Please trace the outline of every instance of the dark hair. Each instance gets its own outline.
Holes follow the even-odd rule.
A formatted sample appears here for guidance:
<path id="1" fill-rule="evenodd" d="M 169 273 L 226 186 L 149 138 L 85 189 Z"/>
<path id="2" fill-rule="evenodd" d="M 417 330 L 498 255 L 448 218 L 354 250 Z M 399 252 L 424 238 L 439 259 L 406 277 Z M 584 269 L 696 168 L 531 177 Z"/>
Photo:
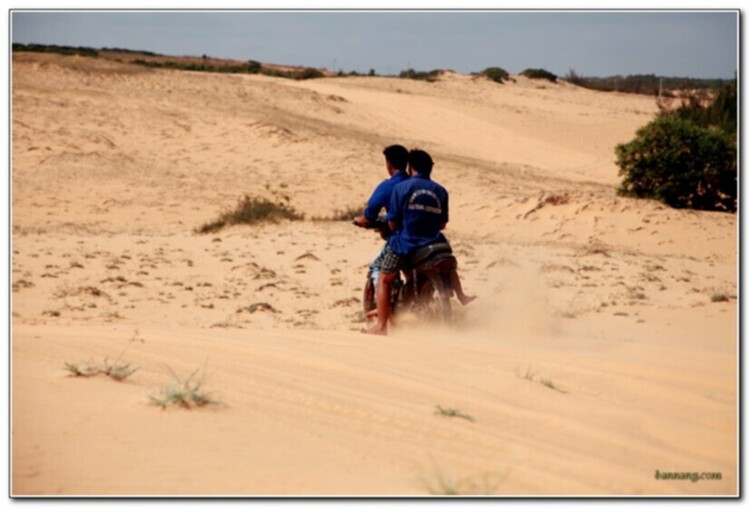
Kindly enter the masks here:
<path id="1" fill-rule="evenodd" d="M 405 172 L 409 158 L 409 153 L 407 149 L 401 145 L 390 145 L 384 149 L 383 153 L 387 161 L 397 170 Z"/>
<path id="2" fill-rule="evenodd" d="M 409 164 L 415 171 L 424 176 L 430 176 L 434 164 L 433 161 L 428 153 L 421 150 L 415 149 L 410 151 L 408 160 Z"/>

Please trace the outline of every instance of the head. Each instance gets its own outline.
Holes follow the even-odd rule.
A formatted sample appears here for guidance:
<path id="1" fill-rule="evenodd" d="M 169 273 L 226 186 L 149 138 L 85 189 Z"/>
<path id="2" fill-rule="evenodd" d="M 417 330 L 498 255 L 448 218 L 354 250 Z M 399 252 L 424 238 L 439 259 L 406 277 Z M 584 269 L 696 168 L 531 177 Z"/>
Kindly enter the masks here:
<path id="1" fill-rule="evenodd" d="M 409 154 L 408 150 L 401 145 L 390 145 L 384 149 L 383 153 L 385 157 L 387 166 L 388 166 L 389 170 L 406 172 L 408 162 Z"/>
<path id="2" fill-rule="evenodd" d="M 414 149 L 409 152 L 408 165 L 409 163 L 410 172 L 415 172 L 421 174 L 422 176 L 429 177 L 431 173 L 434 164 L 433 161 L 428 153 L 422 150 Z"/>

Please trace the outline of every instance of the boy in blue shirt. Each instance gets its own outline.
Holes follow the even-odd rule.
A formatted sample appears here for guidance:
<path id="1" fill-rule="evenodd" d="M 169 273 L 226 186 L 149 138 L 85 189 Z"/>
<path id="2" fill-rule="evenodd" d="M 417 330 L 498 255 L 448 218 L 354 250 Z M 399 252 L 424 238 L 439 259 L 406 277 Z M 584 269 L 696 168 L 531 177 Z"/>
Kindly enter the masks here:
<path id="1" fill-rule="evenodd" d="M 438 242 L 447 242 L 442 232 L 448 221 L 448 193 L 444 187 L 430 179 L 433 163 L 428 153 L 421 150 L 413 150 L 409 152 L 408 165 L 411 178 L 396 185 L 393 189 L 386 217 L 390 228 L 394 231 L 378 259 L 380 274 L 376 290 L 377 313 L 378 323 L 373 327 L 362 332 L 385 335 L 387 331 L 387 324 L 391 309 L 390 297 L 392 285 L 405 259 L 419 247 Z M 461 303 L 466 305 L 475 298 L 463 294 L 458 274 L 454 271 L 451 278 L 453 287 Z"/>
<path id="2" fill-rule="evenodd" d="M 388 209 L 391 199 L 392 191 L 396 185 L 408 179 L 409 175 L 406 172 L 409 154 L 408 150 L 401 145 L 390 145 L 384 149 L 383 154 L 385 158 L 386 169 L 390 177 L 379 184 L 373 192 L 362 214 L 354 219 L 354 224 L 363 228 L 374 225 L 382 209 Z M 382 257 L 382 250 L 370 265 L 370 271 L 373 283 L 373 288 L 377 286 L 379 270 L 379 264 Z"/>

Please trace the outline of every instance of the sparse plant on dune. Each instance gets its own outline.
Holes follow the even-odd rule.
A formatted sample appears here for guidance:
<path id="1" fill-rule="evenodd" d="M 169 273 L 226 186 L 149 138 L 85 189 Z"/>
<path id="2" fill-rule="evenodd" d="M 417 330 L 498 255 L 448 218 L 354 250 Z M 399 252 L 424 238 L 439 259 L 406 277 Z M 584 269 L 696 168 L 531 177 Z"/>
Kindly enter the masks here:
<path id="1" fill-rule="evenodd" d="M 302 220 L 304 216 L 285 203 L 281 202 L 275 203 L 265 198 L 252 197 L 245 195 L 239 201 L 236 207 L 232 210 L 223 212 L 218 218 L 195 229 L 195 232 L 200 234 L 211 233 L 218 231 L 227 226 L 239 224 L 252 224 L 260 222 L 276 222 L 281 219 L 296 220 Z"/>
<path id="2" fill-rule="evenodd" d="M 65 367 L 73 376 L 80 377 L 89 377 L 97 375 L 101 372 L 101 367 L 92 363 L 91 361 L 83 362 L 72 363 L 67 361 L 63 363 Z"/>
<path id="3" fill-rule="evenodd" d="M 541 378 L 540 383 L 550 389 L 557 391 L 561 393 L 567 393 L 567 391 L 558 386 L 552 381 L 548 379 L 542 379 Z"/>
<path id="4" fill-rule="evenodd" d="M 470 496 L 493 495 L 497 494 L 499 488 L 505 477 L 505 474 L 487 473 L 483 474 L 469 475 L 459 478 L 455 478 L 451 475 L 443 473 L 436 467 L 434 473 L 429 477 L 423 477 L 419 480 L 422 485 L 429 494 L 439 496 Z"/>
<path id="5" fill-rule="evenodd" d="M 534 381 L 534 377 L 536 374 L 531 370 L 531 366 L 529 365 L 526 370 L 522 375 L 520 371 L 517 367 L 515 370 L 516 375 L 521 378 L 526 380 L 533 381 Z"/>
<path id="6" fill-rule="evenodd" d="M 502 84 L 506 79 L 507 81 L 510 77 L 509 73 L 505 69 L 498 67 L 490 67 L 485 69 L 479 73 L 480 76 L 484 76 L 491 80 Z"/>
<path id="7" fill-rule="evenodd" d="M 325 76 L 320 70 L 313 68 L 305 68 L 294 76 L 294 79 L 299 80 L 303 80 L 321 78 Z"/>
<path id="8" fill-rule="evenodd" d="M 139 369 L 139 367 L 133 367 L 129 364 L 120 364 L 116 362 L 110 365 L 105 357 L 102 373 L 117 381 L 121 381 L 129 377 Z"/>
<path id="9" fill-rule="evenodd" d="M 217 405 L 221 403 L 218 400 L 213 398 L 207 393 L 203 391 L 203 385 L 208 377 L 204 366 L 203 373 L 198 369 L 194 371 L 183 381 L 172 369 L 167 366 L 167 368 L 174 379 L 174 383 L 161 388 L 158 394 L 149 396 L 152 403 L 163 408 L 173 405 L 188 409 L 210 405 Z"/>
<path id="10" fill-rule="evenodd" d="M 453 408 L 444 408 L 436 404 L 435 409 L 435 415 L 447 417 L 455 417 L 465 419 L 471 422 L 474 422 L 474 418 L 469 415 L 458 410 Z"/>
<path id="11" fill-rule="evenodd" d="M 730 297 L 727 294 L 723 293 L 715 293 L 717 294 L 713 294 L 711 298 L 711 302 L 715 303 L 720 302 L 725 302 L 729 301 Z"/>
<path id="12" fill-rule="evenodd" d="M 557 79 L 556 75 L 544 69 L 527 69 L 520 73 L 520 74 L 531 79 L 544 79 L 549 81 L 555 83 Z"/>
<path id="13" fill-rule="evenodd" d="M 123 381 L 139 370 L 139 367 L 134 367 L 128 363 L 121 363 L 120 361 L 124 353 L 127 349 L 127 346 L 113 364 L 110 364 L 108 358 L 104 358 L 102 364 L 97 364 L 91 361 L 73 363 L 69 362 L 64 362 L 65 367 L 73 376 L 80 377 L 91 377 L 99 374 L 103 374 L 117 381 Z"/>
<path id="14" fill-rule="evenodd" d="M 632 300 L 644 300 L 647 298 L 645 294 L 645 293 L 634 288 L 629 288 L 627 296 Z"/>
<path id="15" fill-rule="evenodd" d="M 532 371 L 531 366 L 528 366 L 524 374 L 517 367 L 515 370 L 516 376 L 520 378 L 528 381 L 535 382 L 537 373 Z M 567 391 L 563 389 L 551 380 L 547 378 L 540 378 L 539 383 L 546 387 L 561 393 L 567 393 Z"/>
<path id="16" fill-rule="evenodd" d="M 423 71 L 417 71 L 411 68 L 401 71 L 398 77 L 407 79 L 420 80 L 430 82 L 434 82 L 438 80 L 439 76 L 445 72 L 444 70 L 440 69 L 435 69 L 431 71 L 427 72 Z"/>
<path id="17" fill-rule="evenodd" d="M 311 220 L 316 221 L 350 221 L 363 213 L 363 208 L 360 206 L 353 206 L 353 205 L 342 209 L 338 209 L 333 212 L 330 216 L 326 217 L 315 217 Z"/>

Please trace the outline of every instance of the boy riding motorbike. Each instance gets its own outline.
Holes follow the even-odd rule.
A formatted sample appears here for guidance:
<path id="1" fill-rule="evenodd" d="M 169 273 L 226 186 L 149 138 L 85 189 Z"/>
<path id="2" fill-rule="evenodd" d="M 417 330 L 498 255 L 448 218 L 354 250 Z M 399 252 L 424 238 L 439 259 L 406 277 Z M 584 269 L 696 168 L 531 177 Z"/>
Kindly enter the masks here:
<path id="1" fill-rule="evenodd" d="M 430 179 L 433 163 L 429 154 L 421 150 L 413 150 L 409 152 L 408 163 L 410 178 L 394 186 L 386 217 L 390 228 L 393 232 L 388 238 L 386 245 L 374 263 L 379 269 L 378 282 L 376 286 L 377 324 L 370 328 L 361 330 L 365 333 L 386 335 L 391 310 L 391 296 L 392 286 L 400 271 L 412 254 L 420 248 L 432 244 L 448 244 L 447 240 L 442 233 L 448 221 L 448 194 L 444 187 Z M 466 305 L 475 298 L 463 294 L 458 275 L 454 268 L 450 275 L 451 285 L 462 304 Z"/>

